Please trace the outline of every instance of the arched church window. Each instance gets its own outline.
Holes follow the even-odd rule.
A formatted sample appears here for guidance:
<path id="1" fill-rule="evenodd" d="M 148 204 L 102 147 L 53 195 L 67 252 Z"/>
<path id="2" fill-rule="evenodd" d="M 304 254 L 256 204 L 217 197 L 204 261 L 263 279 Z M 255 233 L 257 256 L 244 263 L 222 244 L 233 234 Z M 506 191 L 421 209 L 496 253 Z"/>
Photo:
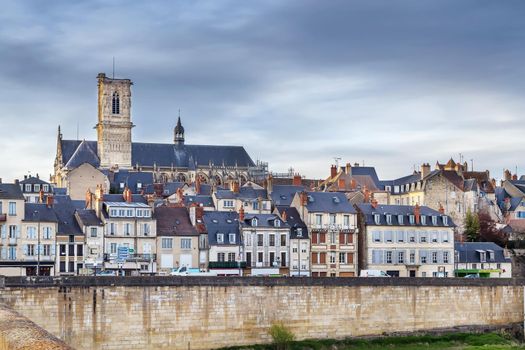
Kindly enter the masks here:
<path id="1" fill-rule="evenodd" d="M 120 103 L 119 94 L 116 92 L 114 92 L 112 98 L 112 114 L 120 114 Z"/>

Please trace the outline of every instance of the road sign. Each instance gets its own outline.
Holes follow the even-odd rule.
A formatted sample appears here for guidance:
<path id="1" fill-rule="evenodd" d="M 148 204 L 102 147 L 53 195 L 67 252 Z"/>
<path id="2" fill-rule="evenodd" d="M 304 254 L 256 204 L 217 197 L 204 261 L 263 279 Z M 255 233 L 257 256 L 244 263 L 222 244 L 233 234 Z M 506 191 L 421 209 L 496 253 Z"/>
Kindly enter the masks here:
<path id="1" fill-rule="evenodd" d="M 128 247 L 122 246 L 120 247 L 118 247 L 117 254 L 117 259 L 120 261 L 125 261 L 129 256 L 129 251 Z"/>

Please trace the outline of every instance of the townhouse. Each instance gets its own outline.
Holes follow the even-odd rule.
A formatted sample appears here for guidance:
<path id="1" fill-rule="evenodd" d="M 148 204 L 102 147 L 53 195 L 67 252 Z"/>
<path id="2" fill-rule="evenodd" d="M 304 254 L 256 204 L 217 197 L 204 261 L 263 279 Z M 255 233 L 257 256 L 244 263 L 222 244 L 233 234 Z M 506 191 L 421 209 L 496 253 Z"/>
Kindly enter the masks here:
<path id="1" fill-rule="evenodd" d="M 381 205 L 373 199 L 372 203 L 356 204 L 360 216 L 359 225 L 359 270 L 382 270 L 391 276 L 400 277 L 453 277 L 454 265 L 454 224 L 450 217 L 427 207 L 398 205 Z"/>
<path id="2" fill-rule="evenodd" d="M 510 258 L 506 256 L 503 248 L 492 242 L 455 242 L 455 277 L 464 277 L 469 275 L 473 277 L 488 278 L 512 278 L 512 262 Z"/>
<path id="3" fill-rule="evenodd" d="M 272 209 L 271 206 L 271 199 L 269 199 L 267 190 L 260 186 L 251 182 L 247 183 L 240 188 L 238 182 L 232 182 L 229 190 L 223 189 L 218 189 L 213 192 L 212 196 L 216 210 L 221 211 L 234 211 L 238 212 L 242 206 L 246 214 L 270 214 Z"/>
<path id="4" fill-rule="evenodd" d="M 289 236 L 289 265 L 290 267 L 289 276 L 310 276 L 310 241 L 307 227 L 301 218 L 295 207 L 277 207 L 273 213 L 280 213 L 281 219 L 290 227 Z"/>
<path id="5" fill-rule="evenodd" d="M 357 213 L 355 209 L 348 201 L 344 193 L 336 192 L 301 192 L 294 196 L 291 206 L 296 208 L 301 218 L 307 226 L 310 237 L 310 245 L 311 251 L 310 255 L 311 277 L 352 277 L 357 275 L 357 234 L 358 230 L 357 223 Z"/>
<path id="6" fill-rule="evenodd" d="M 0 274 L 7 275 L 20 275 L 24 273 L 23 268 L 17 261 L 20 256 L 21 248 L 19 241 L 21 237 L 21 230 L 22 222 L 25 217 L 25 210 L 24 197 L 20 187 L 16 184 L 10 184 L 0 183 L 0 270 Z"/>

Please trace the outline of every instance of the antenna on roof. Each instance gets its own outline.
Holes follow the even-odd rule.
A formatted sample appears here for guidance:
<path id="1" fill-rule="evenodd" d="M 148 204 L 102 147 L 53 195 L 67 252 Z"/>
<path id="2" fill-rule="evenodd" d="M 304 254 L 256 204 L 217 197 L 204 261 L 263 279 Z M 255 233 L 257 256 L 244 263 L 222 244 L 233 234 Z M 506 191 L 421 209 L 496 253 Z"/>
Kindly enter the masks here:
<path id="1" fill-rule="evenodd" d="M 335 164 L 338 169 L 339 167 L 339 160 L 341 160 L 341 158 L 339 157 L 333 157 L 334 161 L 335 159 Z"/>
<path id="2" fill-rule="evenodd" d="M 112 75 L 112 79 L 116 78 L 115 77 L 115 58 L 113 55 L 113 66 Z"/>
<path id="3" fill-rule="evenodd" d="M 470 159 L 471 163 L 471 171 L 474 171 L 473 160 L 472 158 Z"/>

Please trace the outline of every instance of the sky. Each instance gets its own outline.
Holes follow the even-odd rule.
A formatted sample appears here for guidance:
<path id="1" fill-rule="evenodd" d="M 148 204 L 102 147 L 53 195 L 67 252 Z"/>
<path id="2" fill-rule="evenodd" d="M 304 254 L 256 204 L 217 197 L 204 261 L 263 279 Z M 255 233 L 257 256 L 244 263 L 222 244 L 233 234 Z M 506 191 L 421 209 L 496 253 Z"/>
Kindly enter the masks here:
<path id="1" fill-rule="evenodd" d="M 492 177 L 501 178 L 504 167 L 524 174 L 525 124 L 523 120 L 525 84 L 525 1 L 425 1 L 341 1 L 284 0 L 266 1 L 3 1 L 0 16 L 0 176 L 7 182 L 29 173 L 47 179 L 53 171 L 58 124 L 65 139 L 80 139 L 96 140 L 97 75 L 100 71 L 112 76 L 112 61 L 115 56 L 115 77 L 132 79 L 133 141 L 171 143 L 179 108 L 189 144 L 243 145 L 253 159 L 267 161 L 271 171 L 282 172 L 291 167 L 308 178 L 326 178 L 336 157 L 341 165 L 347 162 L 375 166 L 380 178 L 391 179 L 409 174 L 422 163 L 446 162 L 451 156 L 458 161 L 459 155 L 477 170 L 490 170 Z"/>

